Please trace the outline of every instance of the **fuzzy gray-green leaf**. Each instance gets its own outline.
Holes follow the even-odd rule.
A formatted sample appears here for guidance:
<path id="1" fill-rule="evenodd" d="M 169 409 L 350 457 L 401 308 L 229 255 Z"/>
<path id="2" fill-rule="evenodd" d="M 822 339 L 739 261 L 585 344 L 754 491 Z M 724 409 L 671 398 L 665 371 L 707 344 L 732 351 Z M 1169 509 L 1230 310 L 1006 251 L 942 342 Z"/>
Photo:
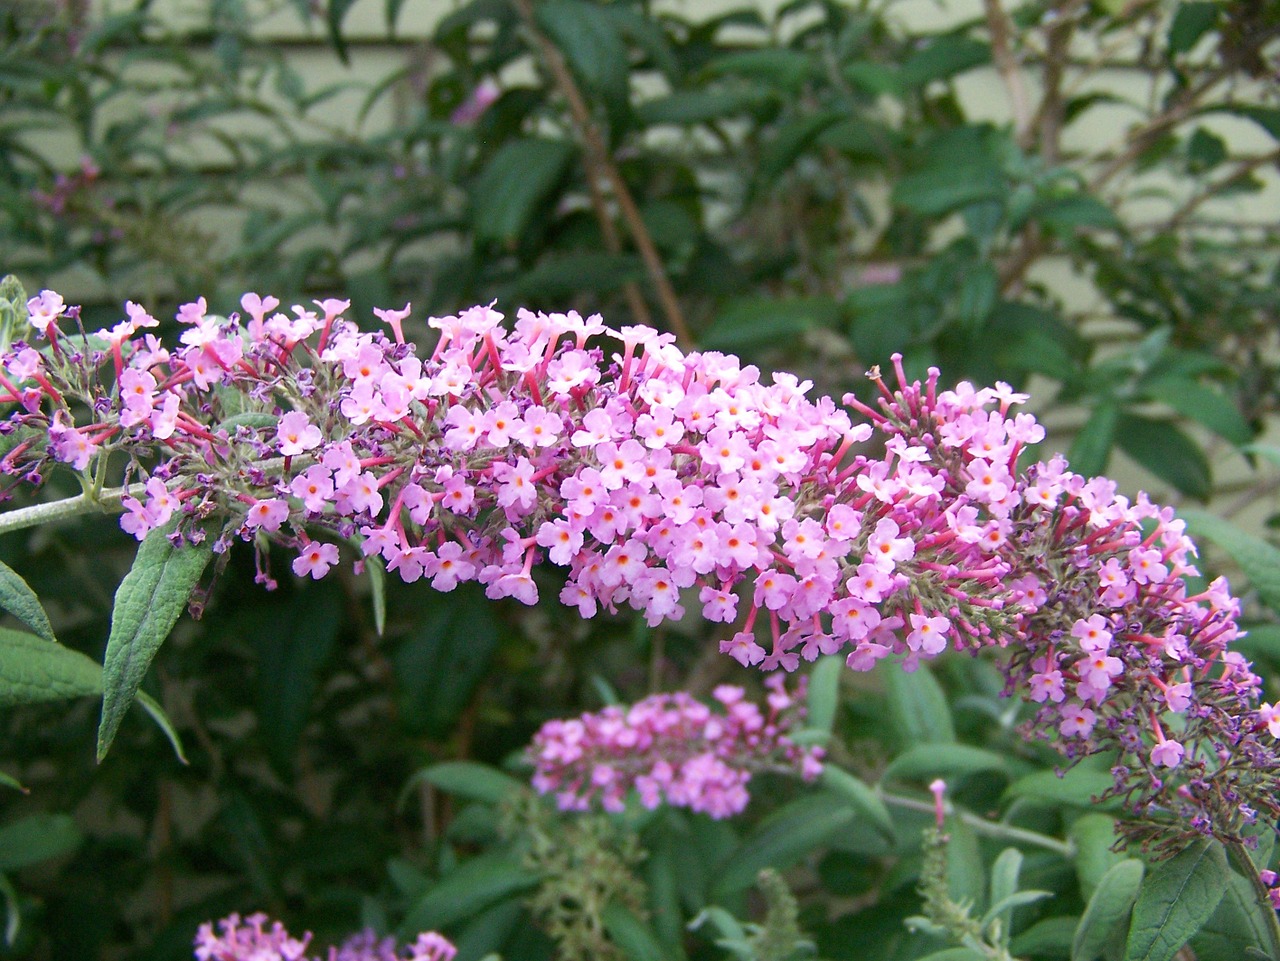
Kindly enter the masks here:
<path id="1" fill-rule="evenodd" d="M 103 670 L 104 699 L 98 737 L 97 756 L 100 761 L 105 756 L 155 654 L 181 615 L 212 554 L 206 543 L 176 547 L 168 540 L 171 525 L 150 532 L 140 547 L 132 567 L 117 590 Z"/>

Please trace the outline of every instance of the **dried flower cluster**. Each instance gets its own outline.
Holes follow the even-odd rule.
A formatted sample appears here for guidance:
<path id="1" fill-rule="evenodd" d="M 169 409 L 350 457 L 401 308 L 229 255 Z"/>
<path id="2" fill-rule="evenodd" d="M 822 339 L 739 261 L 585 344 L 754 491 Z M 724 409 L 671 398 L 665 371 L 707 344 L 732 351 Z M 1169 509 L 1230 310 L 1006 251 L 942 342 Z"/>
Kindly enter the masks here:
<path id="1" fill-rule="evenodd" d="M 391 334 L 363 332 L 343 316 L 349 304 L 331 300 L 281 313 L 274 298 L 245 295 L 242 316 L 213 317 L 202 299 L 179 309 L 183 346 L 169 350 L 144 330 L 157 322 L 133 303 L 118 326 L 92 335 L 66 333 L 78 316 L 47 290 L 29 304 L 32 323 L 48 345 L 15 344 L 3 359 L 0 398 L 20 405 L 1 429 L 14 436 L 0 467 L 14 477 L 38 482 L 52 460 L 84 472 L 89 487 L 113 452 L 137 486 L 121 525 L 139 537 L 177 517 L 179 538 L 213 537 L 220 552 L 239 539 L 271 538 L 296 548 L 295 574 L 320 578 L 337 562 L 346 539 L 408 581 L 427 579 L 439 591 L 476 579 L 491 597 L 538 601 L 533 565 L 544 558 L 569 573 L 559 597 L 586 617 L 630 605 L 652 624 L 681 617 L 695 598 L 705 619 L 739 626 L 721 649 L 745 664 L 790 670 L 822 654 L 843 653 L 856 670 L 896 654 L 907 670 L 947 649 L 1006 648 L 1009 687 L 1040 705 L 1028 729 L 1056 741 L 1068 756 L 1115 751 L 1115 788 L 1140 814 L 1179 830 L 1236 837 L 1261 807 L 1277 812 L 1276 711 L 1256 704 L 1259 680 L 1227 645 L 1237 634 L 1237 606 L 1223 582 L 1190 596 L 1193 548 L 1171 511 L 1117 495 L 1113 482 L 1074 475 L 1060 457 L 1019 470 L 1020 455 L 1044 435 L 1010 388 L 937 390 L 937 382 L 883 384 L 878 409 L 847 398 L 861 422 L 787 373 L 763 382 L 758 369 L 716 352 L 682 354 L 666 335 L 640 327 L 609 331 L 597 317 L 520 312 L 512 330 L 490 306 L 428 321 L 441 335 L 429 359 L 421 360 L 402 334 L 408 309 L 378 312 Z"/>
<path id="2" fill-rule="evenodd" d="M 727 685 L 718 686 L 713 695 L 724 711 L 715 711 L 683 692 L 649 696 L 628 708 L 612 707 L 574 719 L 548 721 L 535 736 L 529 752 L 536 769 L 532 786 L 542 793 L 554 792 L 561 810 L 586 810 L 596 801 L 607 811 L 622 811 L 627 793 L 634 788 L 645 807 L 653 808 L 664 802 L 722 819 L 741 812 L 749 801 L 747 786 L 754 772 L 769 770 L 795 773 L 810 781 L 821 773 L 822 748 L 798 746 L 789 736 L 803 719 L 803 687 L 796 697 L 786 691 L 782 674 L 770 676 L 767 714 L 746 698 L 743 688 Z"/>

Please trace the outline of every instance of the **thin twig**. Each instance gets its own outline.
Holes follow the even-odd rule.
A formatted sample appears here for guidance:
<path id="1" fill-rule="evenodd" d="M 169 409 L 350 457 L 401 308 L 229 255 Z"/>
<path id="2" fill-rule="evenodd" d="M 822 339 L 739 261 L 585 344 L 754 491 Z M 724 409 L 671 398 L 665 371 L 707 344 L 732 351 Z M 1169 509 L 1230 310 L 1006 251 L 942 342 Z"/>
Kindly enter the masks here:
<path id="1" fill-rule="evenodd" d="M 1012 33 L 1010 21 L 999 0 L 984 0 L 984 10 L 991 41 L 992 59 L 1009 95 L 1016 140 L 1021 147 L 1028 148 L 1031 126 L 1031 114 L 1021 66 L 1012 49 Z"/>
<path id="2" fill-rule="evenodd" d="M 1069 859 L 1075 857 L 1076 849 L 1072 842 L 1064 841 L 1036 832 L 997 822 L 992 822 L 965 810 L 957 808 L 948 801 L 945 805 L 945 811 L 973 829 L 975 833 L 1034 846 L 1055 852 Z M 876 793 L 885 804 L 926 813 L 933 813 L 935 809 L 934 801 L 926 801 L 894 794 L 881 790 Z"/>
<path id="3" fill-rule="evenodd" d="M 589 157 L 589 164 L 605 176 L 610 185 L 621 216 L 638 250 L 663 311 L 667 325 L 684 347 L 692 346 L 694 341 L 657 249 L 626 183 L 613 161 L 587 104 L 559 50 L 537 25 L 531 0 L 515 0 L 515 5 L 526 27 L 537 46 L 557 88 L 566 99 L 575 129 Z"/>

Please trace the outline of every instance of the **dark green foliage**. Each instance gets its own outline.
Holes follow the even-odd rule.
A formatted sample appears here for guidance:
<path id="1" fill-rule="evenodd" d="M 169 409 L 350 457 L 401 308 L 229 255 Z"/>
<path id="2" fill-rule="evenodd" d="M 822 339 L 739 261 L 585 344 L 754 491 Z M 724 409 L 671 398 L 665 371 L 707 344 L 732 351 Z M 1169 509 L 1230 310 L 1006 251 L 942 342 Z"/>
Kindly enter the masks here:
<path id="1" fill-rule="evenodd" d="M 212 0 L 180 31 L 143 0 L 91 15 L 80 2 L 0 0 L 0 270 L 83 303 L 86 330 L 115 323 L 127 297 L 163 316 L 199 294 L 225 314 L 247 289 L 303 304 L 322 296 L 350 297 L 360 313 L 413 301 L 412 336 L 427 337 L 422 318 L 500 297 L 500 306 L 602 311 L 608 323 L 677 327 L 645 249 L 650 241 L 695 343 L 814 379 L 816 393 L 870 395 L 863 372 L 900 351 L 911 376 L 940 365 L 944 383 L 1006 381 L 1064 416 L 1042 449 L 1068 448 L 1076 471 L 1103 473 L 1121 451 L 1163 492 L 1208 500 L 1224 451 L 1280 463 L 1276 449 L 1255 443 L 1280 396 L 1273 337 L 1278 309 L 1276 235 L 1212 204 L 1261 192 L 1274 155 L 1239 155 L 1225 122 L 1280 140 L 1274 92 L 1276 17 L 1263 3 L 1073 4 L 1060 52 L 1141 35 L 1132 76 L 1161 95 L 1145 106 L 1075 80 L 1010 124 L 978 111 L 963 85 L 1000 65 L 988 22 L 910 34 L 887 3 L 794 0 L 770 23 L 750 4 L 707 21 L 633 0 L 543 0 L 472 0 L 452 6 L 429 38 L 410 37 L 414 4 L 385 0 L 389 39 L 352 34 L 352 0 L 286 4 L 344 64 L 391 43 L 395 69 L 368 87 L 346 72 L 325 85 L 300 72 L 293 47 L 261 40 L 252 3 Z M 148 544 L 126 587 L 146 581 L 142 599 L 112 608 L 137 546 L 106 519 L 4 537 L 0 606 L 36 633 L 0 628 L 0 958 L 187 959 L 196 924 L 233 911 L 271 910 L 324 944 L 365 924 L 404 934 L 439 925 L 472 961 L 495 951 L 511 961 L 572 957 L 768 961 L 816 956 L 833 959 L 1168 958 L 1185 943 L 1207 961 L 1280 951 L 1246 856 L 1207 845 L 1143 868 L 1140 851 L 1112 851 L 1121 804 L 1092 801 L 1114 782 L 1104 758 L 1057 776 L 1059 760 L 1017 729 L 1024 715 L 989 664 L 956 657 L 915 672 L 851 677 L 836 660 L 814 670 L 809 731 L 835 761 L 816 786 L 758 775 L 747 814 L 725 823 L 671 809 L 577 819 L 529 796 L 520 753 L 541 722 L 688 683 L 755 683 L 732 662 L 707 658 L 721 635 L 692 622 L 657 634 L 623 616 L 586 622 L 551 604 L 535 610 L 488 602 L 476 588 L 440 595 L 377 572 L 262 590 L 247 546 L 217 561 Z M 1262 608 L 1280 610 L 1280 556 L 1264 536 L 1189 510 L 1189 524 L 1241 568 Z M 1055 5 L 1010 4 L 1008 29 L 1032 91 L 1052 80 Z M 1240 649 L 1280 670 L 1280 632 L 1261 623 Z M 1079 132 L 1120 104 L 1130 130 L 1097 144 Z M 0 284 L 0 341 L 19 335 L 25 306 Z M 92 757 L 104 652 L 108 692 L 100 767 Z M 587 116 L 577 115 L 539 40 L 556 49 Z M 948 815 L 939 829 L 927 785 L 946 779 Z M 120 720 L 135 694 L 163 729 Z M 175 620 L 191 592 L 204 620 Z M 270 414 L 243 412 L 240 422 L 269 429 Z M 512 75 L 487 107 L 473 97 Z"/>

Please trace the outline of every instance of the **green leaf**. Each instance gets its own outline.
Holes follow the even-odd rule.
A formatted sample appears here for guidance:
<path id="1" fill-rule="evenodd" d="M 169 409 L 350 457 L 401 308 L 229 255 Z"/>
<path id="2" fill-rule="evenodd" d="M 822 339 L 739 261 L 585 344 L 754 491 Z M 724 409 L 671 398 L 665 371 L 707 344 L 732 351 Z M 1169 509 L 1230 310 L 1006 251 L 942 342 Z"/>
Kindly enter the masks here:
<path id="1" fill-rule="evenodd" d="M 400 929 L 402 936 L 412 936 L 422 931 L 441 929 L 513 894 L 530 890 L 540 882 L 539 875 L 523 867 L 505 853 L 484 854 L 463 864 L 438 882 L 408 911 Z"/>
<path id="2" fill-rule="evenodd" d="M 830 734 L 832 732 L 839 699 L 839 683 L 845 669 L 844 659 L 837 656 L 826 656 L 818 659 L 809 677 L 807 693 L 807 703 L 806 728 Z"/>
<path id="3" fill-rule="evenodd" d="M 934 81 L 944 80 L 991 61 L 991 53 L 989 44 L 961 35 L 949 34 L 936 37 L 906 58 L 902 64 L 899 76 L 901 84 L 908 89 L 921 88 Z"/>
<path id="4" fill-rule="evenodd" d="M 345 64 L 349 63 L 347 47 L 342 31 L 342 25 L 348 12 L 354 5 L 357 0 L 329 0 L 325 14 L 325 21 L 330 40 L 341 61 Z"/>
<path id="5" fill-rule="evenodd" d="M 851 805 L 857 815 L 871 822 L 875 829 L 891 844 L 895 841 L 895 832 L 891 815 L 884 803 L 872 788 L 856 777 L 831 763 L 826 763 L 821 778 L 823 786 L 840 795 L 847 804 Z"/>
<path id="6" fill-rule="evenodd" d="M 927 666 L 921 665 L 913 672 L 903 671 L 898 663 L 881 662 L 886 665 L 881 670 L 888 698 L 890 719 L 904 747 L 908 748 L 919 744 L 954 743 L 956 739 L 954 725 L 944 692 Z"/>
<path id="7" fill-rule="evenodd" d="M 722 866 L 713 888 L 713 895 L 719 900 L 754 885 L 759 872 L 766 868 L 783 870 L 795 864 L 848 828 L 856 816 L 853 807 L 839 802 L 842 798 L 827 791 L 795 800 L 779 809 L 759 824 Z"/>
<path id="8" fill-rule="evenodd" d="M 16 778 L 0 770 L 0 786 L 8 787 L 17 790 L 22 793 L 28 793 L 28 789 L 23 786 Z"/>
<path id="9" fill-rule="evenodd" d="M 1071 949 L 1071 961 L 1094 961 L 1117 932 L 1122 930 L 1128 923 L 1131 910 L 1139 894 L 1145 871 L 1143 863 L 1135 859 L 1126 859 L 1113 866 L 1101 879 L 1076 930 Z"/>
<path id="10" fill-rule="evenodd" d="M 1000 912 L 1000 907 L 1009 898 L 1018 893 L 1018 884 L 1024 857 L 1017 848 L 1009 847 L 1003 850 L 993 863 L 991 868 L 989 902 L 991 906 L 981 925 L 985 929 Z M 1002 918 L 1002 932 L 1006 945 L 1011 927 L 1012 909 Z"/>
<path id="11" fill-rule="evenodd" d="M 982 201 L 997 200 L 1004 196 L 1006 187 L 997 171 L 986 164 L 963 164 L 951 168 L 933 167 L 902 177 L 893 188 L 892 199 L 894 205 L 924 217 L 940 217 L 966 205 Z"/>
<path id="12" fill-rule="evenodd" d="M 794 342 L 807 331 L 817 328 L 834 326 L 839 316 L 841 306 L 833 299 L 821 297 L 777 299 L 751 297 L 731 301 L 721 311 L 701 339 L 703 346 L 714 349 L 738 351 L 767 344 Z"/>
<path id="13" fill-rule="evenodd" d="M 466 585 L 447 595 L 437 595 L 425 602 L 419 629 L 397 648 L 392 658 L 397 680 L 401 722 L 408 731 L 443 738 L 449 734 L 485 676 L 498 646 L 499 626 L 490 603 L 475 585 Z"/>
<path id="14" fill-rule="evenodd" d="M 917 959 L 917 961 L 988 961 L 988 956 L 966 947 L 953 947 L 934 952 Z"/>
<path id="15" fill-rule="evenodd" d="M 1206 839 L 1193 842 L 1176 856 L 1155 866 L 1141 889 L 1134 907 L 1124 961 L 1171 961 L 1174 956 L 1214 913 L 1230 882 L 1230 872 L 1222 845 L 1215 840 Z"/>
<path id="16" fill-rule="evenodd" d="M 586 93 L 602 102 L 611 123 L 616 126 L 625 117 L 629 104 L 629 59 L 627 49 L 613 19 L 605 10 L 582 0 L 543 0 L 533 6 L 535 18 L 543 31 L 552 39 Z"/>
<path id="17" fill-rule="evenodd" d="M 1273 927 L 1274 908 L 1260 901 L 1252 881 L 1233 871 L 1221 902 L 1209 920 L 1191 939 L 1190 945 L 1198 961 L 1235 961 L 1246 956 L 1248 948 L 1255 948 L 1270 958 L 1271 934 Z"/>
<path id="18" fill-rule="evenodd" d="M 1114 777 L 1108 772 L 1077 766 L 1067 771 L 1060 778 L 1055 771 L 1038 771 L 1018 779 L 1005 792 L 1005 799 L 1023 798 L 1053 805 L 1070 805 L 1087 808 L 1113 809 L 1120 806 L 1117 798 L 1111 798 L 1101 803 L 1094 799 L 1114 787 Z"/>
<path id="19" fill-rule="evenodd" d="M 0 873 L 16 870 L 70 853 L 82 843 L 84 837 L 70 815 L 41 813 L 29 816 L 0 827 Z"/>
<path id="20" fill-rule="evenodd" d="M 601 913 L 600 917 L 611 940 L 622 952 L 623 956 L 631 961 L 669 961 L 668 957 L 651 927 L 640 919 L 626 907 L 616 902 L 611 902 Z"/>
<path id="21" fill-rule="evenodd" d="M 1169 28 L 1167 39 L 1168 54 L 1172 56 L 1190 51 L 1203 36 L 1214 27 L 1217 22 L 1221 4 L 1212 0 L 1197 0 L 1197 2 L 1180 2 Z"/>
<path id="22" fill-rule="evenodd" d="M 645 127 L 665 124 L 681 126 L 697 125 L 759 111 L 777 100 L 777 95 L 765 89 L 749 89 L 744 91 L 698 90 L 679 91 L 646 102 L 636 109 L 637 120 Z"/>
<path id="23" fill-rule="evenodd" d="M 1086 477 L 1098 476 L 1104 472 L 1115 437 L 1120 414 L 1119 408 L 1114 402 L 1104 401 L 1096 406 L 1089 418 L 1077 434 L 1071 445 L 1068 458 L 1073 470 Z"/>
<path id="24" fill-rule="evenodd" d="M 947 852 L 947 881 L 949 894 L 954 901 L 972 904 L 976 910 L 981 911 L 986 899 L 987 887 L 983 860 L 977 834 L 971 825 L 954 815 L 949 815 L 944 822 L 944 831 L 949 837 Z"/>
<path id="25" fill-rule="evenodd" d="M 23 578 L 7 565 L 0 561 L 0 608 L 12 614 L 29 627 L 39 636 L 51 642 L 57 642 L 47 615 L 35 594 Z"/>
<path id="26" fill-rule="evenodd" d="M 1012 954 L 1016 957 L 1068 958 L 1079 919 L 1073 916 L 1057 916 L 1041 920 L 1020 933 L 1012 939 L 1009 947 Z"/>
<path id="27" fill-rule="evenodd" d="M 619 289 L 628 283 L 643 279 L 646 273 L 642 262 L 638 257 L 628 254 L 614 254 L 602 251 L 588 251 L 544 258 L 533 268 L 520 274 L 509 289 L 503 291 L 507 298 L 521 300 L 535 298 L 544 300 L 559 299 L 586 292 L 604 293 Z"/>
<path id="28" fill-rule="evenodd" d="M 538 138 L 508 140 L 491 158 L 477 177 L 471 193 L 472 203 L 471 217 L 477 241 L 511 247 L 517 243 L 529 227 L 536 213 L 549 199 L 565 175 L 576 149 L 567 141 Z"/>
<path id="29" fill-rule="evenodd" d="M 1252 432 L 1247 421 L 1236 406 L 1218 390 L 1188 378 L 1169 378 L 1143 384 L 1143 393 L 1152 399 L 1168 405 L 1183 416 L 1195 420 L 1237 446 L 1247 444 L 1252 440 Z"/>
<path id="30" fill-rule="evenodd" d="M 137 702 L 153 720 L 165 735 L 179 761 L 185 765 L 189 763 L 184 751 L 180 736 L 161 705 L 157 701 L 144 691 L 138 691 L 137 696 Z"/>
<path id="31" fill-rule="evenodd" d="M 1087 813 L 1076 819 L 1068 830 L 1068 836 L 1074 844 L 1076 851 L 1074 862 L 1082 896 L 1086 899 L 1092 896 L 1102 878 L 1111 868 L 1127 859 L 1125 855 L 1111 850 L 1116 841 L 1116 819 L 1108 815 L 1099 813 Z"/>
<path id="32" fill-rule="evenodd" d="M 882 775 L 884 781 L 906 781 L 925 783 L 939 777 L 950 781 L 981 772 L 997 772 L 1008 777 L 1009 771 L 1006 759 L 997 753 L 968 745 L 947 743 L 943 744 L 923 744 L 910 748 L 891 762 Z"/>
<path id="33" fill-rule="evenodd" d="M 0 873 L 0 898 L 3 898 L 6 916 L 4 935 L 4 942 L 9 948 L 13 946 L 21 927 L 21 911 L 17 893 L 12 884 L 6 876 Z"/>
<path id="34" fill-rule="evenodd" d="M 259 660 L 255 687 L 260 734 L 273 767 L 284 777 L 292 776 L 302 734 L 311 716 L 312 703 L 319 685 L 321 669 L 332 651 L 342 622 L 343 597 L 332 580 L 304 584 L 288 604 L 263 605 L 249 620 L 247 632 Z"/>
<path id="35" fill-rule="evenodd" d="M 428 783 L 448 794 L 490 804 L 497 804 L 514 795 L 527 790 L 527 785 L 492 766 L 472 761 L 451 761 L 436 764 L 416 772 L 406 785 L 405 792 L 420 783 Z"/>
<path id="36" fill-rule="evenodd" d="M 207 542 L 196 545 L 184 543 L 176 549 L 168 539 L 173 523 L 148 534 L 139 549 L 132 567 L 116 592 L 110 633 L 103 668 L 104 701 L 98 735 L 97 758 L 104 758 L 155 654 L 181 615 L 212 554 Z"/>
<path id="37" fill-rule="evenodd" d="M 771 188 L 776 182 L 815 141 L 822 133 L 839 121 L 846 119 L 847 114 L 840 110 L 824 110 L 807 114 L 783 124 L 761 152 L 751 187 L 751 196 L 760 197 Z"/>
<path id="38" fill-rule="evenodd" d="M 993 903 L 981 920 L 980 923 L 984 929 L 997 919 L 1001 920 L 1001 933 L 1007 939 L 1010 928 L 1013 911 L 1018 907 L 1032 904 L 1055 896 L 1053 892 L 1041 890 L 1023 890 L 1012 893 L 1001 900 Z"/>
<path id="39" fill-rule="evenodd" d="M 956 306 L 957 318 L 962 325 L 971 330 L 976 330 L 982 326 L 992 314 L 998 299 L 999 283 L 995 269 L 989 264 L 977 264 L 965 272 L 956 295 Z"/>
<path id="40" fill-rule="evenodd" d="M 82 653 L 24 632 L 0 628 L 0 707 L 68 699 L 101 693 L 102 688 L 102 668 Z"/>
<path id="41" fill-rule="evenodd" d="M 380 638 L 384 635 L 386 622 L 386 575 L 385 564 L 380 556 L 376 555 L 365 559 L 364 563 L 366 572 L 370 578 L 371 598 L 374 620 L 375 631 Z"/>
<path id="42" fill-rule="evenodd" d="M 1115 229 L 1120 227 L 1120 221 L 1113 210 L 1097 198 L 1086 194 L 1074 194 L 1056 198 L 1035 205 L 1027 216 L 1058 234 L 1068 234 L 1076 228 L 1100 228 Z"/>
<path id="43" fill-rule="evenodd" d="M 1227 552 L 1239 566 L 1265 606 L 1276 612 L 1280 612 L 1280 550 L 1269 543 L 1244 531 L 1227 521 L 1201 510 L 1182 506 L 1178 513 L 1187 523 L 1189 531 L 1195 536 L 1208 539 Z"/>
<path id="44" fill-rule="evenodd" d="M 1121 414 L 1117 424 L 1117 439 L 1120 446 L 1133 460 L 1186 495 L 1204 501 L 1213 493 L 1210 466 L 1202 449 L 1184 433 L 1170 422 L 1142 417 L 1130 414 Z"/>
<path id="45" fill-rule="evenodd" d="M 776 47 L 742 51 L 719 56 L 706 65 L 704 72 L 709 76 L 735 75 L 747 77 L 771 84 L 786 92 L 795 92 L 812 76 L 817 72 L 817 66 L 808 55 L 799 51 Z"/>

